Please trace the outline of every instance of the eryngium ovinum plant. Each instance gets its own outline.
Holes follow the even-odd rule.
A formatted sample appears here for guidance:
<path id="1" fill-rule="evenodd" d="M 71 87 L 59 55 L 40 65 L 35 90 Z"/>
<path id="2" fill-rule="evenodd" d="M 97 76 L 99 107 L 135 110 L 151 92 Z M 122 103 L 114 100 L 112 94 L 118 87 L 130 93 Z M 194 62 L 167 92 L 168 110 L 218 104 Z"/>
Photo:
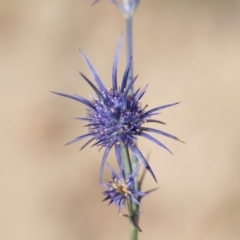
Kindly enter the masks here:
<path id="1" fill-rule="evenodd" d="M 177 102 L 160 106 L 150 109 L 146 105 L 142 105 L 141 100 L 146 91 L 147 87 L 140 88 L 135 91 L 133 87 L 137 77 L 133 77 L 132 40 L 132 18 L 140 0 L 126 0 L 121 3 L 114 0 L 109 1 L 114 4 L 123 14 L 126 20 L 126 30 L 127 60 L 126 68 L 122 78 L 121 82 L 117 82 L 117 68 L 121 45 L 122 37 L 119 39 L 113 61 L 112 74 L 112 85 L 110 89 L 106 87 L 96 72 L 91 63 L 82 51 L 80 52 L 90 71 L 95 83 L 88 79 L 84 74 L 80 73 L 81 76 L 92 89 L 95 97 L 89 100 L 75 94 L 71 95 L 57 92 L 52 92 L 58 95 L 72 99 L 81 103 L 86 107 L 86 115 L 77 119 L 86 122 L 86 133 L 67 143 L 68 145 L 87 138 L 87 142 L 80 148 L 82 149 L 89 145 L 104 149 L 100 169 L 100 184 L 105 190 L 103 191 L 104 201 L 108 200 L 110 204 L 115 204 L 118 208 L 119 214 L 123 206 L 128 208 L 128 214 L 122 214 L 129 219 L 131 226 L 130 231 L 130 240 L 136 240 L 138 236 L 137 232 L 141 230 L 138 224 L 140 203 L 143 197 L 156 189 L 156 188 L 143 192 L 141 188 L 146 171 L 150 173 L 154 180 L 157 181 L 153 171 L 148 162 L 140 150 L 137 145 L 137 139 L 141 137 L 149 140 L 168 151 L 172 152 L 163 144 L 150 134 L 155 133 L 175 140 L 180 141 L 178 138 L 157 128 L 151 128 L 147 126 L 150 123 L 165 124 L 161 121 L 154 118 L 161 110 L 179 104 Z M 112 180 L 103 183 L 103 173 L 106 163 L 108 155 L 111 149 L 114 149 L 118 168 L 119 175 L 108 165 Z M 138 177 L 138 171 L 141 164 L 144 166 L 142 177 Z M 93 3 L 99 2 L 97 0 Z"/>

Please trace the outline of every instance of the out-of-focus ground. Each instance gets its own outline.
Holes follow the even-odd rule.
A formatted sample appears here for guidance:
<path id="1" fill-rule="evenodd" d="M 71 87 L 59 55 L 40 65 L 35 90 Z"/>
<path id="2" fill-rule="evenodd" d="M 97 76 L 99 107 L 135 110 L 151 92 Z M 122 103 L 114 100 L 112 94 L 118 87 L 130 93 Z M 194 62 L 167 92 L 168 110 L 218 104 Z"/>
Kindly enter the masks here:
<path id="1" fill-rule="evenodd" d="M 117 209 L 102 202 L 101 188 L 98 182 L 100 160 L 102 155 L 94 148 L 87 148 L 80 152 L 78 151 L 83 142 L 64 147 L 65 143 L 86 131 L 81 123 L 72 118 L 84 116 L 84 108 L 81 104 L 50 94 L 51 90 L 82 95 L 88 98 L 92 91 L 78 74 L 79 70 L 91 77 L 88 70 L 77 49 L 78 46 L 85 52 L 106 84 L 110 86 L 112 61 L 118 37 L 124 28 L 123 18 L 116 8 L 106 1 L 101 1 L 93 7 L 89 1 L 50 0 L 46 1 L 21 0 L 2 0 L 0 4 L 0 100 L 1 104 L 0 131 L 1 158 L 0 163 L 0 240 L 43 240 L 128 239 L 128 224 L 126 219 L 117 215 Z M 186 145 L 158 136 L 173 152 L 174 156 L 143 139 L 139 143 L 144 154 L 151 152 L 150 163 L 157 177 L 160 189 L 143 200 L 140 226 L 144 229 L 139 239 L 184 240 L 240 240 L 240 55 L 240 1 L 174 1 L 142 0 L 134 20 L 134 71 L 140 75 L 136 88 L 149 83 L 148 92 L 142 101 L 152 107 L 177 101 L 182 101 L 180 105 L 165 110 L 158 118 L 168 123 L 162 129 L 177 136 L 185 141 Z M 157 186 L 148 173 L 144 187 L 145 190 Z M 124 43 L 119 70 L 119 77 L 123 73 L 125 62 L 125 45 Z M 109 158 L 109 163 L 115 162 L 113 153 Z"/>

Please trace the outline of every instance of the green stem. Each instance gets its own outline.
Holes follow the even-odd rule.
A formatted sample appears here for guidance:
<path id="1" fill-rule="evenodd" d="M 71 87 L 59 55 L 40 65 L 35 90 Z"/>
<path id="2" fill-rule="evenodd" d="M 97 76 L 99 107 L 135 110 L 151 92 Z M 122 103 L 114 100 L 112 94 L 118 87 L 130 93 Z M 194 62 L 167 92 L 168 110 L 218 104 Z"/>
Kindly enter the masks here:
<path id="1" fill-rule="evenodd" d="M 128 179 L 131 174 L 133 169 L 132 167 L 132 163 L 130 157 L 128 148 L 124 145 L 122 143 L 121 148 L 121 153 L 124 169 L 125 175 L 125 179 Z M 130 218 L 135 217 L 137 216 L 138 210 L 138 205 L 133 202 L 129 200 L 127 203 L 128 209 L 128 214 Z M 130 240 L 137 240 L 138 238 L 138 229 L 135 228 L 131 222 L 130 227 Z M 137 182 L 138 184 L 138 181 L 134 181 Z"/>
<path id="2" fill-rule="evenodd" d="M 127 63 L 132 56 L 133 58 L 133 36 L 132 32 L 133 26 L 132 28 L 133 18 L 133 13 L 129 14 L 125 14 L 126 24 L 126 51 Z M 138 160 L 134 155 L 131 157 L 132 161 L 132 169 L 135 169 L 138 165 Z M 133 78 L 133 60 L 132 58 L 132 63 L 130 71 L 128 77 L 128 84 Z M 129 0 L 124 0 L 124 5 L 125 9 L 129 10 L 130 9 L 130 5 Z M 135 189 L 138 190 L 139 190 L 137 176 L 136 175 L 135 182 Z M 134 86 L 132 86 L 129 92 L 129 93 L 131 96 L 134 92 Z"/>
<path id="3" fill-rule="evenodd" d="M 132 15 L 127 15 L 125 16 L 126 22 L 126 52 L 127 62 L 129 61 L 131 57 L 133 57 L 132 37 Z M 132 63 L 130 71 L 128 77 L 128 84 L 132 81 L 133 77 L 133 60 L 132 58 Z M 133 85 L 129 91 L 129 94 L 132 95 L 134 90 Z"/>
<path id="4" fill-rule="evenodd" d="M 132 28 L 133 18 L 133 13 L 129 13 L 131 14 L 125 14 L 126 28 L 126 51 L 127 63 L 132 56 L 133 58 L 133 36 L 132 32 L 133 26 Z M 135 169 L 138 165 L 138 159 L 133 155 L 132 157 L 131 155 L 132 165 L 132 169 Z M 128 78 L 128 84 L 133 78 L 133 60 L 132 58 L 132 63 Z M 130 9 L 130 5 L 129 0 L 124 0 L 124 5 L 125 9 L 129 10 Z M 136 175 L 135 182 L 135 189 L 138 190 L 139 190 L 139 188 L 137 176 Z M 129 92 L 129 93 L 131 96 L 134 92 L 134 86 L 132 86 Z"/>
<path id="5" fill-rule="evenodd" d="M 130 240 L 137 240 L 138 238 L 138 231 L 131 223 L 130 225 Z"/>
<path id="6" fill-rule="evenodd" d="M 131 6 L 130 0 L 123 0 L 124 8 L 126 12 L 125 16 L 126 26 L 126 51 L 127 63 L 132 57 L 132 63 L 130 71 L 128 77 L 128 85 L 133 79 L 133 48 L 132 31 L 133 13 L 130 8 Z M 138 165 L 138 159 L 133 155 L 130 160 L 130 158 L 128 149 L 126 146 L 122 146 L 122 156 L 125 174 L 127 179 L 129 177 L 132 172 Z M 128 205 L 129 217 L 137 217 L 139 206 L 131 201 L 128 201 Z M 130 240 L 137 240 L 138 238 L 138 231 L 131 223 L 130 225 Z M 137 174 L 134 181 L 134 186 L 135 190 L 139 190 L 139 186 Z M 129 95 L 133 95 L 134 91 L 133 85 L 129 91 Z"/>
<path id="7" fill-rule="evenodd" d="M 128 179 L 132 172 L 132 166 L 130 157 L 128 149 L 124 144 L 121 144 L 121 151 L 123 162 L 124 169 L 125 175 L 125 179 Z"/>

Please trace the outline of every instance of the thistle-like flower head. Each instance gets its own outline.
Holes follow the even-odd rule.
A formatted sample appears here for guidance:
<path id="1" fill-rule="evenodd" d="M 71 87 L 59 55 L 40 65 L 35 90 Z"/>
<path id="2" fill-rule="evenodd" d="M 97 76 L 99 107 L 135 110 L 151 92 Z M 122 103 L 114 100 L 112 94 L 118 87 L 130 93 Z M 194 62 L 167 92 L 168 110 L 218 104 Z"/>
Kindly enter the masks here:
<path id="1" fill-rule="evenodd" d="M 136 79 L 136 76 L 132 81 L 128 82 L 128 77 L 132 62 L 130 58 L 125 71 L 121 83 L 118 87 L 117 78 L 117 67 L 122 37 L 121 39 L 120 37 L 114 59 L 112 73 L 112 89 L 106 89 L 106 88 L 94 69 L 92 65 L 85 55 L 81 52 L 82 56 L 86 63 L 95 81 L 96 85 L 95 85 L 84 75 L 80 73 L 83 78 L 91 87 L 97 96 L 90 101 L 75 94 L 71 95 L 55 92 L 54 93 L 80 102 L 86 106 L 87 108 L 86 116 L 78 119 L 87 122 L 86 126 L 88 130 L 87 134 L 82 135 L 66 144 L 70 144 L 86 138 L 91 138 L 82 146 L 81 150 L 94 140 L 95 142 L 92 146 L 98 146 L 105 149 L 102 160 L 100 171 L 100 182 L 102 179 L 104 166 L 109 152 L 112 147 L 115 147 L 116 157 L 121 172 L 123 168 L 121 157 L 121 147 L 127 147 L 143 164 L 156 181 L 155 175 L 144 157 L 136 145 L 135 140 L 139 137 L 145 138 L 153 142 L 171 152 L 166 146 L 147 133 L 155 133 L 180 141 L 179 139 L 172 135 L 157 129 L 143 126 L 146 123 L 156 123 L 165 124 L 162 122 L 151 117 L 157 115 L 161 109 L 170 107 L 179 103 L 168 104 L 147 110 L 147 105 L 143 107 L 140 101 L 146 90 L 147 86 L 142 89 L 138 89 L 134 93 L 130 95 L 129 91 Z"/>
<path id="2" fill-rule="evenodd" d="M 109 205 L 114 204 L 118 206 L 118 212 L 120 212 L 121 208 L 126 205 L 126 203 L 128 200 L 133 202 L 138 205 L 140 204 L 139 199 L 146 195 L 147 195 L 147 193 L 141 192 L 134 189 L 134 179 L 136 176 L 139 169 L 140 165 L 135 169 L 126 181 L 120 171 L 120 176 L 117 175 L 109 165 L 108 166 L 109 170 L 111 174 L 112 181 L 108 181 L 107 183 L 102 183 L 101 185 L 107 189 L 102 193 L 105 197 L 103 201 L 109 200 Z"/>

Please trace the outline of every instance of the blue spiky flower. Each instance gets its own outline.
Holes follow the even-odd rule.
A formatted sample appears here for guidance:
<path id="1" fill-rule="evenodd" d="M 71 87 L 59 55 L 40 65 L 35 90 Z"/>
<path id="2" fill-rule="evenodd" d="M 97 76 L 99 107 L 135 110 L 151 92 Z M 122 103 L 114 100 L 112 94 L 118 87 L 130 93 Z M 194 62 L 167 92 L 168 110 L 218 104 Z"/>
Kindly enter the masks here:
<path id="1" fill-rule="evenodd" d="M 70 144 L 86 138 L 90 139 L 83 145 L 81 150 L 93 141 L 95 142 L 92 146 L 98 146 L 105 149 L 100 169 L 100 181 L 102 181 L 103 171 L 109 151 L 114 147 L 115 149 L 116 157 L 120 170 L 124 168 L 123 167 L 121 156 L 121 147 L 126 147 L 140 160 L 156 181 L 154 173 L 139 149 L 135 143 L 137 138 L 140 137 L 145 138 L 155 143 L 159 146 L 171 152 L 168 148 L 148 133 L 155 133 L 180 141 L 177 137 L 157 129 L 144 126 L 147 123 L 154 123 L 165 124 L 162 122 L 151 117 L 159 114 L 160 110 L 176 105 L 179 102 L 156 107 L 147 111 L 147 105 L 143 107 L 140 101 L 146 90 L 147 86 L 142 89 L 138 89 L 132 94 L 129 93 L 136 79 L 136 78 L 129 82 L 128 81 L 128 77 L 132 62 L 130 58 L 125 71 L 120 86 L 118 86 L 117 79 L 117 68 L 122 38 L 120 38 L 117 47 L 113 63 L 112 74 L 112 88 L 108 89 L 106 88 L 94 69 L 92 65 L 83 52 L 81 52 L 82 56 L 86 63 L 95 81 L 96 85 L 95 85 L 84 75 L 80 73 L 84 80 L 89 84 L 97 96 L 91 101 L 75 94 L 71 95 L 57 92 L 52 92 L 58 95 L 66 97 L 77 101 L 83 104 L 87 107 L 87 112 L 85 117 L 77 119 L 87 122 L 86 126 L 88 130 L 87 134 L 82 135 L 66 144 Z"/>
<path id="2" fill-rule="evenodd" d="M 120 212 L 122 207 L 126 205 L 127 201 L 131 201 L 138 205 L 140 205 L 139 199 L 146 195 L 147 195 L 147 193 L 141 192 L 134 189 L 134 180 L 138 172 L 140 165 L 135 169 L 127 179 L 124 178 L 123 173 L 122 175 L 120 170 L 120 176 L 117 175 L 109 165 L 108 166 L 109 170 L 111 174 L 112 181 L 108 181 L 107 183 L 102 183 L 101 185 L 107 189 L 102 193 L 105 197 L 103 201 L 109 200 L 109 205 L 114 204 L 118 206 L 118 212 Z"/>

